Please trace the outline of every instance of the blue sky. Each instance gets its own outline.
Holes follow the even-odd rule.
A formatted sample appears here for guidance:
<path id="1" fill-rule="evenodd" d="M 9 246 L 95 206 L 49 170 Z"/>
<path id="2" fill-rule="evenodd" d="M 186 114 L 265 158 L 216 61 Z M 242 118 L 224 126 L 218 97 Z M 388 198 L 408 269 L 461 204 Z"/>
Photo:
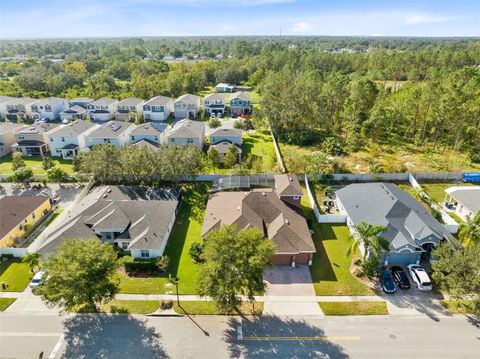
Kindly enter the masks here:
<path id="1" fill-rule="evenodd" d="M 127 36 L 240 35 L 278 35 L 281 29 L 283 35 L 341 35 L 394 36 L 480 36 L 480 0 L 383 0 L 248 0 L 38 0 L 0 0 L 0 38 L 37 37 L 92 37 Z"/>

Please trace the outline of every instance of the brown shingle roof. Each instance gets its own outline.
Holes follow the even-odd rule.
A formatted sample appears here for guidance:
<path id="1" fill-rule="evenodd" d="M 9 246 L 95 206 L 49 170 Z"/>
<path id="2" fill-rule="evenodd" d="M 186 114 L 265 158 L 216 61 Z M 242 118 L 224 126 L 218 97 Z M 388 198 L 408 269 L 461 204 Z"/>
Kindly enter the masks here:
<path id="1" fill-rule="evenodd" d="M 40 206 L 44 203 L 49 200 L 49 196 L 5 196 L 0 199 L 0 239 L 9 233 L 13 229 L 20 224 Z"/>
<path id="2" fill-rule="evenodd" d="M 302 189 L 298 179 L 296 175 L 292 174 L 282 174 L 278 175 L 275 175 L 275 186 L 280 196 L 302 196 Z"/>

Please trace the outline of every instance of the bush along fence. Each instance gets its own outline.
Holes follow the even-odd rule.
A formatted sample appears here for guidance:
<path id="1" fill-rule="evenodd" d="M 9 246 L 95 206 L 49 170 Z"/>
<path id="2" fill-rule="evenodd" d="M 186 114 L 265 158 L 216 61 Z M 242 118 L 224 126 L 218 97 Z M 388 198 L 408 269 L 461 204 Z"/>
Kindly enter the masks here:
<path id="1" fill-rule="evenodd" d="M 308 198 L 314 212 L 316 218 L 319 223 L 346 223 L 346 215 L 340 214 L 321 214 L 317 204 L 314 196 L 311 190 L 307 174 L 305 175 L 304 180 Z"/>
<path id="2" fill-rule="evenodd" d="M 459 181 L 463 180 L 464 172 L 427 172 L 425 173 L 390 173 L 368 174 L 321 174 L 311 175 L 310 178 L 314 178 L 321 181 L 327 177 L 329 180 L 339 182 L 360 182 L 383 181 L 409 181 L 409 177 L 412 176 L 417 180 L 446 181 Z"/>

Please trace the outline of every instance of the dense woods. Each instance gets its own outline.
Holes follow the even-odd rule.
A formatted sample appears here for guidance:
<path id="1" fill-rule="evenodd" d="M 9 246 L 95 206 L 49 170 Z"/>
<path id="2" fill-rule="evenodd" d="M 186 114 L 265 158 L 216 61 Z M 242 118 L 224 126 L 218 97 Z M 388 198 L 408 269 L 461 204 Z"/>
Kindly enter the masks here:
<path id="1" fill-rule="evenodd" d="M 0 94 L 19 96 L 64 96 L 70 98 L 78 96 L 125 98 L 131 96 L 146 98 L 161 94 L 175 97 L 183 93 L 198 93 L 219 82 L 242 83 L 253 87 L 260 96 L 255 124 L 269 124 L 282 142 L 298 145 L 321 145 L 325 155 L 336 155 L 357 151 L 370 142 L 381 143 L 408 143 L 419 147 L 450 148 L 468 153 L 472 161 L 480 161 L 480 39 L 466 39 L 282 37 L 193 37 L 179 38 L 44 40 L 3 41 L 1 56 L 27 55 L 24 61 L 0 62 Z M 183 57 L 192 61 L 163 61 L 165 56 Z M 52 58 L 65 60 L 51 62 Z"/>

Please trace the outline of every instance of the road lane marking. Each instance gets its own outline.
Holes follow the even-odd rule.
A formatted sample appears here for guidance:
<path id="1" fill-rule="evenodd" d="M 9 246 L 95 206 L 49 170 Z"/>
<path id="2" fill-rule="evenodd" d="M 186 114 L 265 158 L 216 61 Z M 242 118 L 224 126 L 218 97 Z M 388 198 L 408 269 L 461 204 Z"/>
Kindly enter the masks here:
<path id="1" fill-rule="evenodd" d="M 362 338 L 358 336 L 324 336 L 302 337 L 275 337 L 271 336 L 263 337 L 244 336 L 242 341 L 358 341 Z"/>
<path id="2" fill-rule="evenodd" d="M 57 342 L 50 355 L 48 358 L 49 359 L 54 359 L 64 340 L 64 335 L 62 334 Z"/>
<path id="3" fill-rule="evenodd" d="M 20 337 L 24 336 L 37 337 L 46 337 L 50 336 L 59 337 L 64 335 L 61 333 L 35 333 L 13 332 L 9 332 L 11 333 L 5 332 L 0 332 L 0 336 L 11 337 L 15 337 L 19 336 Z"/>

